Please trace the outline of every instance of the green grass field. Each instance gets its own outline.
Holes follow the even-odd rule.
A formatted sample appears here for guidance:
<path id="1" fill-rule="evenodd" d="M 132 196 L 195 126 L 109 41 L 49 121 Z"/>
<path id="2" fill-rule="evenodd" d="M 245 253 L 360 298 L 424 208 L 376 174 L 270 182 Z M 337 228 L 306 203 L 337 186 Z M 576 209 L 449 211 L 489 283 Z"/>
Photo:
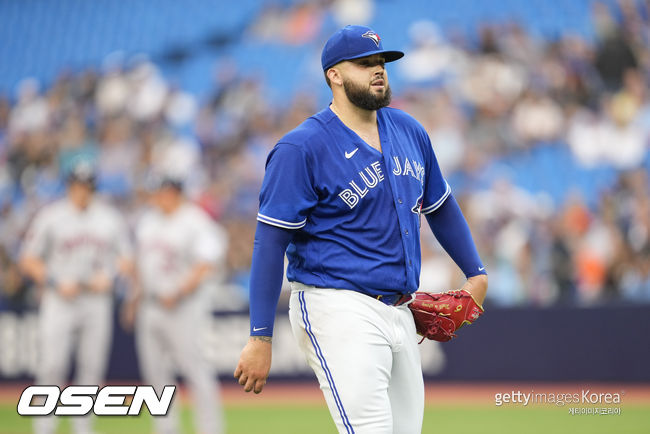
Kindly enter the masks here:
<path id="1" fill-rule="evenodd" d="M 567 407 L 500 407 L 452 405 L 426 408 L 422 433 L 493 434 L 633 434 L 650 433 L 650 406 L 623 405 L 621 415 L 571 415 Z M 236 405 L 226 405 L 227 434 L 328 434 L 337 432 L 326 408 L 318 405 L 268 406 Z M 95 426 L 99 434 L 136 434 L 152 432 L 151 416 L 143 415 L 139 417 L 99 417 Z M 0 434 L 24 434 L 32 432 L 30 418 L 21 417 L 16 414 L 15 406 L 3 404 L 0 408 Z M 191 411 L 184 406 L 181 417 L 184 433 L 193 433 Z M 62 418 L 58 433 L 71 433 L 69 421 Z"/>

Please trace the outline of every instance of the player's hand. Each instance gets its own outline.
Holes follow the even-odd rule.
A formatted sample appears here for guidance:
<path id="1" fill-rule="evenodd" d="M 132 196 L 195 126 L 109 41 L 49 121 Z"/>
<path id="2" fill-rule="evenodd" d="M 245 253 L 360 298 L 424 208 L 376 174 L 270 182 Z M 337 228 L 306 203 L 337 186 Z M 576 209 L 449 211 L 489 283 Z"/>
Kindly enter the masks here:
<path id="1" fill-rule="evenodd" d="M 133 300 L 123 302 L 120 312 L 120 323 L 124 330 L 128 331 L 132 331 L 134 328 L 136 314 L 138 305 L 137 301 Z"/>
<path id="2" fill-rule="evenodd" d="M 78 283 L 72 282 L 64 282 L 59 283 L 57 290 L 59 294 L 64 298 L 70 300 L 74 298 L 78 295 L 80 291 L 80 287 Z"/>
<path id="3" fill-rule="evenodd" d="M 180 299 L 179 295 L 177 294 L 173 294 L 169 295 L 160 296 L 159 301 L 162 306 L 167 309 L 170 310 L 176 307 Z"/>
<path id="4" fill-rule="evenodd" d="M 110 277 L 107 273 L 101 271 L 96 273 L 95 273 L 88 283 L 88 287 L 92 293 L 106 293 L 111 289 L 112 285 L 112 281 Z"/>
<path id="5" fill-rule="evenodd" d="M 257 395 L 261 392 L 265 384 L 270 370 L 272 357 L 272 345 L 270 337 L 260 336 L 251 336 L 248 341 L 241 354 L 234 376 L 238 381 L 240 385 L 244 386 L 244 392 L 254 391 Z"/>

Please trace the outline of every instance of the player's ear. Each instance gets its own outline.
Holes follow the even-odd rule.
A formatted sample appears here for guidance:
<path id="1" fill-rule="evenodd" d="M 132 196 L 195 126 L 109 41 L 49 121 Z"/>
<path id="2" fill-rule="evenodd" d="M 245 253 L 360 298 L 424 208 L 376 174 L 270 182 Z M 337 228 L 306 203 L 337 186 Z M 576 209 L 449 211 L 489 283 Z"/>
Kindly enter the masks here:
<path id="1" fill-rule="evenodd" d="M 342 85 L 342 77 L 339 69 L 335 67 L 334 67 L 327 69 L 326 75 L 332 85 Z"/>

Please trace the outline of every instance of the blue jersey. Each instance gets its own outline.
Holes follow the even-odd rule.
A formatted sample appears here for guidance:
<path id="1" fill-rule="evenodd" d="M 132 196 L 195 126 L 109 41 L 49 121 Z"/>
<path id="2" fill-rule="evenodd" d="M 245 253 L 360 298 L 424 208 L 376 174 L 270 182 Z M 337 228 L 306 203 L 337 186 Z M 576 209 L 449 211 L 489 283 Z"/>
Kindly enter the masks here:
<path id="1" fill-rule="evenodd" d="M 450 188 L 443 177 L 426 131 L 414 118 L 400 110 L 385 107 L 377 111 L 378 130 L 383 153 L 372 148 L 327 108 L 311 117 L 282 138 L 268 156 L 265 175 L 260 195 L 259 221 L 272 225 L 296 231 L 287 250 L 288 264 L 287 279 L 318 287 L 348 289 L 374 295 L 388 295 L 413 292 L 418 289 L 421 263 L 420 242 L 420 217 L 437 209 L 450 194 Z"/>

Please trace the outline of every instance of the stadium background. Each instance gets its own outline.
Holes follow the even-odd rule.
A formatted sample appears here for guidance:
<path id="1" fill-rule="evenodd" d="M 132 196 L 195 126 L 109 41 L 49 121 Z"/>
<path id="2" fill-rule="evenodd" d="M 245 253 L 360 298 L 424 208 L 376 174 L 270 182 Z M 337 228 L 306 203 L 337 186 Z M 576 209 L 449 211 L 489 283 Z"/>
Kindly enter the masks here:
<path id="1" fill-rule="evenodd" d="M 0 230 L 0 394 L 12 404 L 17 388 L 31 380 L 35 361 L 35 293 L 15 265 L 25 228 L 36 209 L 63 194 L 65 169 L 79 155 L 95 161 L 100 171 L 99 188 L 133 223 L 143 207 L 147 174 L 153 167 L 174 170 L 186 178 L 189 194 L 227 228 L 230 238 L 228 263 L 214 296 L 214 325 L 203 333 L 207 350 L 226 386 L 247 332 L 247 287 L 258 193 L 266 155 L 279 137 L 329 102 L 319 62 L 322 44 L 333 31 L 350 22 L 374 27 L 387 45 L 407 52 L 403 60 L 387 67 L 395 99 L 393 105 L 412 113 L 428 130 L 444 172 L 464 210 L 490 274 L 487 313 L 477 326 L 463 331 L 463 338 L 445 345 L 422 344 L 424 371 L 434 396 L 459 390 L 460 402 L 474 396 L 493 415 L 509 415 L 494 406 L 494 390 L 504 391 L 521 384 L 548 388 L 601 387 L 603 391 L 635 390 L 648 411 L 650 375 L 650 163 L 650 1 L 637 0 L 606 1 L 576 0 L 395 1 L 387 0 L 255 1 L 162 0 L 129 2 L 65 0 L 0 1 Z M 278 382 L 310 381 L 311 376 L 293 344 L 284 309 L 280 314 L 272 374 Z M 462 278 L 426 230 L 424 241 L 422 287 L 432 291 L 456 287 Z M 132 336 L 116 325 L 108 379 L 119 383 L 139 380 Z M 648 416 L 631 422 L 630 433 L 650 426 Z M 119 284 L 115 298 L 122 299 L 127 289 Z M 478 382 L 483 385 L 472 391 L 465 386 Z M 587 421 L 568 432 L 581 432 Z"/>

